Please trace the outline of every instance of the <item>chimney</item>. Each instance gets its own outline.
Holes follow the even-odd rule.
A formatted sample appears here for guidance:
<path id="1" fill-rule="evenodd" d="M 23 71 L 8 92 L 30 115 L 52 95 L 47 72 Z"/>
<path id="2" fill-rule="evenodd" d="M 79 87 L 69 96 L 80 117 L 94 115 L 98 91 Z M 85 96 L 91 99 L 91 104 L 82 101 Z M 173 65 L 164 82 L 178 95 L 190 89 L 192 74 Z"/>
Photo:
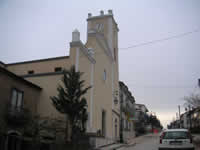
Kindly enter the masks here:
<path id="1" fill-rule="evenodd" d="M 111 9 L 109 11 L 108 9 L 108 14 L 111 15 L 113 15 L 113 13 Z"/>
<path id="2" fill-rule="evenodd" d="M 80 33 L 76 28 L 72 33 L 72 42 L 76 42 L 80 41 Z"/>
<path id="3" fill-rule="evenodd" d="M 104 15 L 104 11 L 102 9 L 100 12 L 101 17 L 102 16 Z"/>

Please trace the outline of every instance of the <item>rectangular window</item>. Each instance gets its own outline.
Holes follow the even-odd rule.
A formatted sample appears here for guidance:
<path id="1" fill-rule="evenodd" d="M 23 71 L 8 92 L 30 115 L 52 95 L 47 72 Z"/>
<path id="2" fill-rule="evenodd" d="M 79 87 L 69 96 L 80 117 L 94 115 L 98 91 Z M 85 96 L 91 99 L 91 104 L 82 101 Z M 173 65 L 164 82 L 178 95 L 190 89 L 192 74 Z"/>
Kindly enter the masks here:
<path id="1" fill-rule="evenodd" d="M 62 70 L 62 68 L 61 67 L 57 67 L 53 70 L 55 70 L 55 72 L 61 72 Z"/>
<path id="2" fill-rule="evenodd" d="M 34 74 L 34 70 L 30 70 L 29 69 L 28 74 Z"/>
<path id="3" fill-rule="evenodd" d="M 15 88 L 13 89 L 12 90 L 11 101 L 11 105 L 14 107 L 21 107 L 23 103 L 23 94 L 25 94 L 21 91 Z"/>

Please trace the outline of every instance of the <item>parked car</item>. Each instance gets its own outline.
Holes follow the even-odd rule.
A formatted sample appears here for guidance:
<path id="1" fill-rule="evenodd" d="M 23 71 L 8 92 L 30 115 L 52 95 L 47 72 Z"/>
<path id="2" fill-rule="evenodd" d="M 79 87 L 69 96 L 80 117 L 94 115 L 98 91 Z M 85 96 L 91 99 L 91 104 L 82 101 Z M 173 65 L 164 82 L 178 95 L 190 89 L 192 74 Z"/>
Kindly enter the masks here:
<path id="1" fill-rule="evenodd" d="M 171 150 L 175 149 L 178 150 L 193 150 L 195 149 L 193 144 L 192 137 L 190 133 L 187 129 L 168 129 L 164 131 L 163 131 L 161 136 L 160 137 L 160 141 L 159 148 L 157 149 L 162 150 L 166 150 L 170 149 Z"/>

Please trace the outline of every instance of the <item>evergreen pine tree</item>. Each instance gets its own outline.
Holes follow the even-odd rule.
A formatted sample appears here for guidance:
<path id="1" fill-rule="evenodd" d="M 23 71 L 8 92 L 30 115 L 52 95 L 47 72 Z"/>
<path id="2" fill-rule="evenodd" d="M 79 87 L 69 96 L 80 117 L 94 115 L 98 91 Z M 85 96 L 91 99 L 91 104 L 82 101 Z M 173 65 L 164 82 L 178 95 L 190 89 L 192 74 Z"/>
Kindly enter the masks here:
<path id="1" fill-rule="evenodd" d="M 67 120 L 66 121 L 66 130 L 68 130 L 68 126 L 67 119 L 69 122 L 71 134 L 72 132 L 71 140 L 75 139 L 72 136 L 79 133 L 84 133 L 85 131 L 85 121 L 86 123 L 88 117 L 87 114 L 87 102 L 84 96 L 90 88 L 91 87 L 85 87 L 84 82 L 85 84 L 85 80 L 81 80 L 81 75 L 82 77 L 83 73 L 76 71 L 74 66 L 72 66 L 69 70 L 65 70 L 63 71 L 64 75 L 62 78 L 63 85 L 58 85 L 57 92 L 58 90 L 58 95 L 56 96 L 51 97 L 52 102 L 54 107 L 61 113 L 66 115 Z M 68 137 L 68 135 L 65 136 Z"/>

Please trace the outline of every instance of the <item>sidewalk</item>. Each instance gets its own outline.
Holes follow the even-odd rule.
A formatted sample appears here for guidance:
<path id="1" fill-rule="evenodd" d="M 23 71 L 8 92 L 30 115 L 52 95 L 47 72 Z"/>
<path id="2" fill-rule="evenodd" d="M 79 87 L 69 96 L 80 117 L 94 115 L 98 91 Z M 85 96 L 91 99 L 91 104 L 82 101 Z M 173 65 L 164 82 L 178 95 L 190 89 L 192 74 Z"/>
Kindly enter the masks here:
<path id="1" fill-rule="evenodd" d="M 144 138 L 151 137 L 156 137 L 160 135 L 158 134 L 149 133 L 138 137 L 136 137 L 130 140 L 126 146 L 133 146 L 133 145 L 141 143 L 144 139 Z"/>
<path id="2" fill-rule="evenodd" d="M 114 143 L 116 144 L 112 144 L 108 146 L 104 146 L 96 149 L 94 150 L 117 150 L 118 149 L 126 146 L 126 144 L 120 143 Z"/>
<path id="3" fill-rule="evenodd" d="M 127 144 L 123 143 L 118 143 L 107 146 L 104 146 L 97 149 L 98 150 L 115 150 L 119 149 L 123 147 L 127 147 L 132 146 L 143 141 L 144 139 L 145 138 L 151 136 L 157 136 L 160 134 L 155 134 L 150 133 L 137 137 L 135 137 L 129 140 Z"/>

